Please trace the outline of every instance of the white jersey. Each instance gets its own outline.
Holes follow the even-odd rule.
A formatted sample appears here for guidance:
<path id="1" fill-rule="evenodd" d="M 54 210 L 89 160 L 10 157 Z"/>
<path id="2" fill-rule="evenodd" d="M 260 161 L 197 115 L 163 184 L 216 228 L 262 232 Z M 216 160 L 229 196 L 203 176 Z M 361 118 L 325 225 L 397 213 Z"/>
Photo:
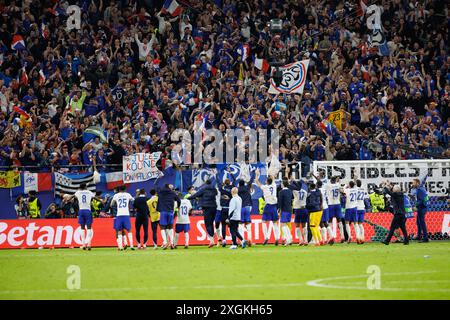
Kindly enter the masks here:
<path id="1" fill-rule="evenodd" d="M 78 190 L 74 194 L 78 201 L 79 209 L 80 210 L 91 210 L 91 201 L 95 196 L 95 194 L 89 190 Z"/>
<path id="2" fill-rule="evenodd" d="M 357 210 L 365 210 L 365 208 L 364 199 L 368 197 L 364 187 L 360 186 L 362 187 L 357 188 L 358 191 L 357 196 Z"/>
<path id="3" fill-rule="evenodd" d="M 114 201 L 117 205 L 117 216 L 128 216 L 130 215 L 129 204 L 130 206 L 130 201 L 134 201 L 134 198 L 129 193 L 125 192 L 120 192 L 116 194 L 113 197 L 112 201 Z"/>
<path id="4" fill-rule="evenodd" d="M 345 208 L 348 209 L 352 209 L 357 207 L 357 201 L 358 189 L 356 188 L 345 188 L 344 191 L 346 195 L 346 201 Z"/>
<path id="5" fill-rule="evenodd" d="M 263 190 L 264 199 L 266 204 L 277 204 L 277 186 L 275 182 L 274 182 L 270 185 L 262 185 L 261 187 L 262 192 Z"/>
<path id="6" fill-rule="evenodd" d="M 182 199 L 181 202 L 179 209 L 177 213 L 177 219 L 176 224 L 188 224 L 190 223 L 189 212 L 191 211 L 192 207 L 190 200 L 186 199 Z"/>
<path id="7" fill-rule="evenodd" d="M 322 196 L 322 206 L 323 210 L 328 209 L 327 190 L 327 185 L 325 185 L 320 188 L 320 189 Z"/>
<path id="8" fill-rule="evenodd" d="M 217 210 L 221 211 L 222 209 L 220 202 L 221 198 L 221 194 L 219 190 L 217 188 L 216 202 Z"/>
<path id="9" fill-rule="evenodd" d="M 293 190 L 293 198 L 294 196 L 293 205 L 293 209 L 298 209 L 305 208 L 306 206 L 307 191 L 306 190 L 302 188 L 301 190 Z"/>
<path id="10" fill-rule="evenodd" d="M 329 184 L 328 187 L 327 191 L 328 201 L 328 205 L 339 205 L 340 203 L 340 185 L 337 183 L 333 183 L 335 184 Z"/>

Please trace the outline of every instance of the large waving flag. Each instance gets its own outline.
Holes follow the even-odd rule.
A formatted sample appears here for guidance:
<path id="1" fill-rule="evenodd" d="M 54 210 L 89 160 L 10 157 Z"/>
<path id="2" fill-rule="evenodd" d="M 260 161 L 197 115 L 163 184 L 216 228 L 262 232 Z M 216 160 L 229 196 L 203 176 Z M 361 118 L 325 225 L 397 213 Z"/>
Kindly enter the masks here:
<path id="1" fill-rule="evenodd" d="M 163 5 L 162 11 L 170 13 L 173 16 L 177 16 L 182 13 L 182 8 L 178 3 L 176 0 L 166 0 Z"/>
<path id="2" fill-rule="evenodd" d="M 280 85 L 276 86 L 272 77 L 270 80 L 270 87 L 268 92 L 272 94 L 276 94 L 285 93 L 289 94 L 294 93 L 302 94 L 306 80 L 307 73 L 309 62 L 309 60 L 302 60 L 280 67 L 280 69 L 282 72 L 282 79 Z M 272 75 L 275 70 L 275 68 L 272 68 Z"/>
<path id="3" fill-rule="evenodd" d="M 77 190 L 79 190 L 82 183 L 86 184 L 88 190 L 95 192 L 96 186 L 94 179 L 94 173 L 80 174 L 65 174 L 55 173 L 55 195 L 61 195 L 61 193 L 73 195 Z"/>
<path id="4" fill-rule="evenodd" d="M 243 44 L 238 47 L 237 52 L 241 57 L 243 62 L 244 61 L 250 56 L 250 46 L 247 44 Z"/>
<path id="5" fill-rule="evenodd" d="M 102 127 L 98 126 L 91 126 L 87 128 L 86 128 L 84 132 L 83 133 L 83 143 L 87 143 L 89 142 L 97 136 L 99 137 L 101 142 L 107 142 L 107 137 L 105 131 Z"/>
<path id="6" fill-rule="evenodd" d="M 15 35 L 14 35 L 12 39 L 11 48 L 14 50 L 18 50 L 18 51 L 26 49 L 24 40 L 22 36 L 17 34 Z"/>
<path id="7" fill-rule="evenodd" d="M 258 69 L 264 72 L 265 74 L 269 69 L 269 65 L 266 59 L 262 59 L 256 58 L 254 60 L 254 66 Z"/>

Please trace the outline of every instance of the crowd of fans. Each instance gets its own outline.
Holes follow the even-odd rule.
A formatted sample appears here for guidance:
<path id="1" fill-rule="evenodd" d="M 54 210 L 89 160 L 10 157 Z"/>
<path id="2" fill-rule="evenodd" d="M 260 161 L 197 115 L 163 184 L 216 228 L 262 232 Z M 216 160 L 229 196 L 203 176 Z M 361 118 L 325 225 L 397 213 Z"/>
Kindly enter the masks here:
<path id="1" fill-rule="evenodd" d="M 450 157 L 450 121 L 449 114 L 450 88 L 448 42 L 449 5 L 444 1 L 377 1 L 383 9 L 381 17 L 390 56 L 382 56 L 368 47 L 365 20 L 357 15 L 357 5 L 342 1 L 301 0 L 297 1 L 178 1 L 184 11 L 176 17 L 161 11 L 162 1 L 72 1 L 2 0 L 0 4 L 0 165 L 3 169 L 13 166 L 37 166 L 34 170 L 59 170 L 70 165 L 73 172 L 95 164 L 97 171 L 116 170 L 124 155 L 145 151 L 162 151 L 165 159 L 173 157 L 170 134 L 176 127 L 193 130 L 195 119 L 206 118 L 205 127 L 221 129 L 247 127 L 258 129 L 279 128 L 281 135 L 280 162 L 302 161 L 306 166 L 314 160 L 410 159 Z M 285 52 L 285 63 L 310 58 L 307 80 L 303 95 L 272 95 L 268 93 L 269 74 L 255 67 L 252 57 L 265 58 L 278 50 Z M 345 110 L 344 128 L 324 132 L 319 124 L 334 110 Z M 81 30 L 67 30 L 65 7 L 76 3 L 81 9 Z M 83 142 L 84 129 L 98 125 L 105 131 L 107 139 L 97 138 L 88 143 Z M 278 37 L 271 33 L 268 23 L 273 17 L 283 19 L 283 29 Z M 13 50 L 10 43 L 16 33 L 23 37 L 26 50 Z M 243 60 L 241 47 L 248 44 L 250 56 Z M 15 106 L 29 114 L 29 118 L 20 115 Z"/>

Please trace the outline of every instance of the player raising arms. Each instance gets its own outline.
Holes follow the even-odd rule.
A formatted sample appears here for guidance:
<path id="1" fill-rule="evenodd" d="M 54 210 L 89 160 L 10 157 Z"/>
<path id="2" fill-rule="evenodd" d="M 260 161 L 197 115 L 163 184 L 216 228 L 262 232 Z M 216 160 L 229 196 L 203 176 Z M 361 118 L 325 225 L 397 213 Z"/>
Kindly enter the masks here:
<path id="1" fill-rule="evenodd" d="M 161 234 L 163 241 L 162 249 L 165 250 L 170 246 L 171 250 L 174 248 L 173 241 L 174 236 L 173 231 L 173 227 L 175 207 L 175 202 L 179 206 L 181 202 L 178 196 L 173 189 L 173 185 L 169 184 L 165 184 L 164 187 L 157 189 L 158 197 L 157 209 L 160 213 L 160 222 Z"/>
<path id="2" fill-rule="evenodd" d="M 317 188 L 321 191 L 322 195 L 322 208 L 323 208 L 321 220 L 320 225 L 321 234 L 322 238 L 322 244 L 328 243 L 327 242 L 327 234 L 328 232 L 329 236 L 328 244 L 333 245 L 334 243 L 334 238 L 333 233 L 331 227 L 332 226 L 328 224 L 329 219 L 328 196 L 328 185 L 319 180 L 318 182 L 317 180 Z"/>
<path id="3" fill-rule="evenodd" d="M 77 190 L 72 197 L 76 198 L 78 202 L 79 209 L 78 216 L 78 222 L 81 228 L 81 236 L 82 244 L 80 248 L 85 249 L 91 250 L 91 243 L 93 235 L 92 225 L 93 219 L 91 209 L 91 202 L 95 195 L 94 193 L 87 189 L 86 184 L 80 184 L 80 190 Z M 85 228 L 86 230 L 86 237 L 85 234 Z"/>
<path id="4" fill-rule="evenodd" d="M 348 243 L 350 243 L 352 239 L 351 234 L 350 224 L 353 223 L 357 239 L 359 236 L 357 232 L 357 228 L 355 226 L 355 222 L 357 211 L 357 201 L 358 191 L 355 186 L 355 181 L 350 181 L 347 188 L 343 189 L 346 197 L 345 212 L 345 219 L 346 229 L 348 236 Z"/>
<path id="5" fill-rule="evenodd" d="M 266 180 L 266 184 L 263 186 L 259 180 L 260 176 L 260 172 L 257 168 L 256 173 L 255 182 L 259 188 L 263 191 L 263 195 L 265 202 L 262 218 L 262 224 L 264 237 L 265 239 L 263 245 L 267 244 L 270 236 L 268 232 L 267 222 L 272 222 L 275 240 L 275 245 L 277 246 L 279 242 L 280 232 L 278 224 L 277 201 L 277 186 L 272 176 L 268 176 Z"/>
<path id="6" fill-rule="evenodd" d="M 286 238 L 285 246 L 292 245 L 292 235 L 288 225 L 291 221 L 292 215 L 292 208 L 293 196 L 292 191 L 289 187 L 289 181 L 285 178 L 282 182 L 282 190 L 279 191 L 278 196 L 278 206 L 281 218 L 280 219 L 281 227 Z"/>
<path id="7" fill-rule="evenodd" d="M 368 196 L 366 190 L 362 185 L 362 181 L 358 179 L 356 180 L 357 194 L 357 212 L 354 221 L 354 226 L 357 236 L 356 240 L 358 244 L 363 244 L 364 242 L 364 227 L 363 225 L 365 213 L 365 200 Z"/>
<path id="8" fill-rule="evenodd" d="M 117 208 L 117 213 L 116 218 L 114 222 L 114 228 L 117 234 L 117 238 L 118 248 L 120 251 L 124 249 L 123 242 L 123 237 L 125 237 L 127 232 L 130 248 L 134 251 L 133 242 L 133 237 L 131 232 L 130 213 L 130 203 L 134 201 L 134 199 L 126 190 L 126 186 L 124 185 L 119 188 L 119 192 L 114 195 L 112 200 L 112 204 L 116 204 Z"/>
<path id="9" fill-rule="evenodd" d="M 340 192 L 341 188 L 338 182 L 339 177 L 331 177 L 329 186 L 327 190 L 328 200 L 328 204 L 329 224 L 331 225 L 333 221 L 333 218 L 337 218 L 336 219 L 340 233 L 341 243 L 345 242 L 344 229 L 342 221 L 342 209 L 340 201 L 340 196 L 341 196 Z M 336 238 L 336 234 L 334 234 L 333 237 Z"/>

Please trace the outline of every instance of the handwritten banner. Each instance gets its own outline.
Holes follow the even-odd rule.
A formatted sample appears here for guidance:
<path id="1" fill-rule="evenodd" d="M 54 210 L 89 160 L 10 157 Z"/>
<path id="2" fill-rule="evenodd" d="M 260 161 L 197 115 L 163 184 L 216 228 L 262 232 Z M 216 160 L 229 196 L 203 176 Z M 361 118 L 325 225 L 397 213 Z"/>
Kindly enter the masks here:
<path id="1" fill-rule="evenodd" d="M 155 152 L 150 154 L 148 153 L 139 153 L 123 157 L 123 179 L 124 183 L 130 183 L 141 182 L 156 178 L 158 178 L 164 174 L 155 166 L 160 158 L 161 152 Z"/>

